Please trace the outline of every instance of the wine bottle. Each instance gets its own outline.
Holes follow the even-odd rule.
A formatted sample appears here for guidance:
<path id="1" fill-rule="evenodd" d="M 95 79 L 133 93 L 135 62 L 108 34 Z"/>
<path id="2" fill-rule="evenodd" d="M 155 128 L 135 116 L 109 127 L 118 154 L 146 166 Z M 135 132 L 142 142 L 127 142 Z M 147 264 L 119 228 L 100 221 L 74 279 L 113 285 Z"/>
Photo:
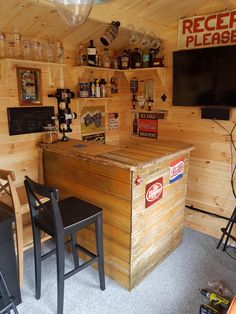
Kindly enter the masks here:
<path id="1" fill-rule="evenodd" d="M 90 40 L 90 43 L 87 49 L 88 61 L 88 65 L 91 66 L 96 66 L 96 48 L 93 44 L 93 40 Z"/>

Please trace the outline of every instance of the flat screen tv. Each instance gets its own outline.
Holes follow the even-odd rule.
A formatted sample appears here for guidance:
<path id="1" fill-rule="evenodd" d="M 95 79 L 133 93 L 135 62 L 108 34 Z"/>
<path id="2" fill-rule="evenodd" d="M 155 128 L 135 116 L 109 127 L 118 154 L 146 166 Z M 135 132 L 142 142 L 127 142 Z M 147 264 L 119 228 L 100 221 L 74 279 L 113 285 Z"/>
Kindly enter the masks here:
<path id="1" fill-rule="evenodd" d="M 232 46 L 225 46 L 209 48 L 204 48 L 173 52 L 173 106 L 198 106 L 205 107 L 209 106 L 232 107 L 236 107 L 236 45 Z"/>

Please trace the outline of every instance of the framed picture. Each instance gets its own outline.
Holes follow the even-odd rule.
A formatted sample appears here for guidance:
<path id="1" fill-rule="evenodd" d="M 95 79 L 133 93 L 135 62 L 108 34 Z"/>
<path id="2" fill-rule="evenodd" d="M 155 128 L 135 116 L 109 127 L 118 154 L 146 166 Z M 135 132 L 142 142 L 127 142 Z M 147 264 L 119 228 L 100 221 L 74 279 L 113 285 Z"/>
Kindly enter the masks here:
<path id="1" fill-rule="evenodd" d="M 19 101 L 20 105 L 25 106 L 38 105 L 42 105 L 42 88 L 41 71 L 40 69 L 36 69 L 17 67 L 17 75 L 18 89 Z"/>

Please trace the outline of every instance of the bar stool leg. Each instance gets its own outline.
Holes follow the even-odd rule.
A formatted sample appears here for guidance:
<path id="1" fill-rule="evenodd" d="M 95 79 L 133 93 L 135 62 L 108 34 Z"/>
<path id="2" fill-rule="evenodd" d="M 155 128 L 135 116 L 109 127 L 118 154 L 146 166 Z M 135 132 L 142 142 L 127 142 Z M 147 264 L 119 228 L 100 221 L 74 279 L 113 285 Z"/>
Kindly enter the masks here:
<path id="1" fill-rule="evenodd" d="M 226 240 L 223 247 L 223 251 L 225 251 L 227 246 L 228 241 L 233 227 L 234 223 L 232 220 L 231 223 L 229 227 L 229 228 L 228 232 L 226 229 L 226 233 L 227 237 L 226 235 Z"/>
<path id="2" fill-rule="evenodd" d="M 74 263 L 75 268 L 78 268 L 79 266 L 79 262 L 78 251 L 76 247 L 77 241 L 76 237 L 76 233 L 72 233 L 74 234 L 71 234 L 72 248 L 73 257 Z"/>
<path id="3" fill-rule="evenodd" d="M 60 239 L 56 239 L 56 248 L 57 268 L 57 314 L 63 314 L 64 298 L 64 271 L 65 257 L 64 244 Z"/>
<path id="4" fill-rule="evenodd" d="M 35 271 L 35 275 L 36 293 L 36 299 L 40 299 L 41 295 L 41 232 L 39 228 L 35 227 L 34 230 L 34 253 Z"/>
<path id="5" fill-rule="evenodd" d="M 98 268 L 99 274 L 100 286 L 101 290 L 105 290 L 105 279 L 104 268 L 104 264 L 103 245 L 103 238 L 102 219 L 102 215 L 98 215 L 96 222 L 96 242 L 98 258 Z"/>

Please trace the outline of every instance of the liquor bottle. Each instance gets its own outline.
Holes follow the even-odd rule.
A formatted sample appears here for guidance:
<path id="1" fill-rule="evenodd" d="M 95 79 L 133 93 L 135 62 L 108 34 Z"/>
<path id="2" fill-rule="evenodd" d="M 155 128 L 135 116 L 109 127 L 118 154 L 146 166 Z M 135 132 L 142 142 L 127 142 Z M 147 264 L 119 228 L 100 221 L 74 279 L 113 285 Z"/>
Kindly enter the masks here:
<path id="1" fill-rule="evenodd" d="M 110 68 L 111 62 L 108 50 L 108 48 L 105 48 L 104 51 L 102 63 L 102 66 L 105 68 Z"/>
<path id="2" fill-rule="evenodd" d="M 96 66 L 96 47 L 94 47 L 93 42 L 93 40 L 90 40 L 90 43 L 87 49 L 88 63 L 89 66 Z"/>
<path id="3" fill-rule="evenodd" d="M 90 74 L 89 87 L 89 96 L 91 97 L 95 97 L 96 95 L 96 88 L 94 76 L 94 72 L 92 70 Z"/>
<path id="4" fill-rule="evenodd" d="M 132 64 L 134 69 L 136 69 L 141 68 L 141 64 L 142 60 L 141 52 L 140 52 L 139 48 L 135 48 L 134 52 L 133 53 L 133 57 Z"/>
<path id="5" fill-rule="evenodd" d="M 95 96 L 98 98 L 102 97 L 101 96 L 101 89 L 99 84 L 99 80 L 97 78 L 96 83 Z"/>
<path id="6" fill-rule="evenodd" d="M 113 63 L 112 61 L 113 65 L 114 70 L 115 69 L 119 69 L 118 55 L 118 51 L 116 50 L 114 50 L 113 59 Z"/>
<path id="7" fill-rule="evenodd" d="M 87 64 L 87 54 L 86 54 L 84 46 L 81 44 L 80 43 L 77 55 L 77 65 L 80 66 L 86 66 Z"/>
<path id="8" fill-rule="evenodd" d="M 122 56 L 121 57 L 121 69 L 128 69 L 129 67 L 129 58 L 128 51 L 125 49 Z"/>
<path id="9" fill-rule="evenodd" d="M 103 77 L 100 81 L 101 96 L 103 98 L 107 97 L 106 84 L 106 82 L 104 78 Z"/>
<path id="10" fill-rule="evenodd" d="M 0 57 L 3 58 L 7 55 L 6 50 L 6 37 L 5 33 L 1 32 L 0 35 Z"/>
<path id="11" fill-rule="evenodd" d="M 160 47 L 155 56 L 154 61 L 154 66 L 159 67 L 164 67 L 164 60 L 163 49 L 164 48 Z"/>
<path id="12" fill-rule="evenodd" d="M 133 123 L 133 135 L 138 135 L 138 120 L 137 113 L 134 114 Z"/>
<path id="13" fill-rule="evenodd" d="M 142 67 L 145 68 L 149 67 L 150 65 L 150 56 L 148 47 L 146 47 L 145 49 L 144 47 L 142 58 Z"/>

